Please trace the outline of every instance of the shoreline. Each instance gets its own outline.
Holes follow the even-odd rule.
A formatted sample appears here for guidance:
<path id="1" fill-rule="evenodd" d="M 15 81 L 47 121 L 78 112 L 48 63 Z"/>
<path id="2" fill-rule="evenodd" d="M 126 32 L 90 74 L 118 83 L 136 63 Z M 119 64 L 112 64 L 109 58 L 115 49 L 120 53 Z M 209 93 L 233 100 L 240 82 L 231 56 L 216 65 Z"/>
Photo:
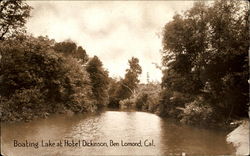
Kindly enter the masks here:
<path id="1" fill-rule="evenodd" d="M 236 155 L 249 155 L 250 153 L 250 149 L 249 151 L 250 146 L 249 142 L 249 119 L 243 119 L 245 120 L 241 120 L 241 124 L 227 135 L 226 141 L 229 143 L 232 143 L 233 145 L 236 149 Z"/>

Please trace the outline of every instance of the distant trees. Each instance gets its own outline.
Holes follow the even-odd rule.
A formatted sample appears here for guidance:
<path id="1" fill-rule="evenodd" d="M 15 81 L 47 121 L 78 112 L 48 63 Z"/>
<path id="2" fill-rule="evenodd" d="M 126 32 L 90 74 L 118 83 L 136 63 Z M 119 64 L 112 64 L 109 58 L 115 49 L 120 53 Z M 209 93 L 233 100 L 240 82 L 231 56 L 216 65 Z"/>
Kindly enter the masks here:
<path id="1" fill-rule="evenodd" d="M 4 40 L 4 38 L 11 37 L 9 36 L 15 35 L 21 32 L 23 32 L 26 30 L 24 29 L 23 29 L 27 19 L 30 15 L 30 13 L 31 7 L 25 3 L 21 0 L 1 0 L 0 3 L 0 40 Z"/>
<path id="2" fill-rule="evenodd" d="M 161 107 L 165 110 L 176 112 L 178 114 L 176 107 L 188 107 L 187 103 L 203 106 L 208 105 L 212 107 L 211 109 L 216 110 L 216 114 L 222 113 L 225 120 L 237 116 L 243 116 L 247 114 L 248 100 L 249 93 L 248 88 L 248 56 L 249 40 L 248 13 L 247 2 L 242 1 L 216 0 L 213 5 L 209 6 L 202 2 L 196 2 L 193 7 L 182 15 L 176 14 L 171 22 L 166 24 L 163 33 L 163 64 L 166 68 L 162 81 L 162 85 L 165 91 L 162 95 Z M 217 118 L 223 118 L 221 116 Z"/>
<path id="3" fill-rule="evenodd" d="M 110 106 L 115 107 L 119 107 L 119 101 L 130 97 L 133 93 L 140 81 L 139 80 L 139 76 L 142 72 L 141 66 L 139 64 L 139 59 L 134 57 L 132 57 L 131 60 L 127 61 L 129 62 L 129 66 L 130 68 L 126 70 L 125 78 L 120 80 L 118 84 L 117 88 L 115 91 L 114 95 L 111 96 Z"/>
<path id="4" fill-rule="evenodd" d="M 87 62 L 86 70 L 89 74 L 90 79 L 91 83 L 91 87 L 93 94 L 94 98 L 97 102 L 97 107 L 100 108 L 106 106 L 108 102 L 108 89 L 109 81 L 108 72 L 105 70 L 104 69 L 102 63 L 98 57 L 96 56 L 92 57 L 88 63 Z"/>
<path id="5" fill-rule="evenodd" d="M 142 72 L 141 66 L 139 64 L 139 59 L 134 57 L 132 57 L 131 60 L 127 61 L 129 62 L 129 66 L 130 68 L 126 70 L 125 78 L 120 81 L 120 86 L 118 91 L 117 92 L 117 96 L 122 98 L 123 99 L 130 97 L 136 88 L 140 81 L 139 80 L 139 76 Z"/>
<path id="6" fill-rule="evenodd" d="M 161 87 L 159 83 L 157 84 L 150 83 L 146 84 L 141 84 L 138 86 L 138 90 L 133 97 L 135 105 L 135 108 L 137 108 L 137 110 L 147 111 L 157 113 L 158 115 L 159 111 L 159 101 L 160 97 Z"/>
<path id="7" fill-rule="evenodd" d="M 147 111 L 153 113 L 159 114 L 160 113 L 159 102 L 161 94 L 160 94 L 162 90 L 161 91 L 161 87 L 160 83 L 150 83 L 146 84 L 140 83 L 142 84 L 138 84 L 136 91 L 137 92 L 133 92 L 133 93 L 129 98 L 123 99 L 119 101 L 119 105 L 121 109 L 126 109 L 142 111 Z"/>

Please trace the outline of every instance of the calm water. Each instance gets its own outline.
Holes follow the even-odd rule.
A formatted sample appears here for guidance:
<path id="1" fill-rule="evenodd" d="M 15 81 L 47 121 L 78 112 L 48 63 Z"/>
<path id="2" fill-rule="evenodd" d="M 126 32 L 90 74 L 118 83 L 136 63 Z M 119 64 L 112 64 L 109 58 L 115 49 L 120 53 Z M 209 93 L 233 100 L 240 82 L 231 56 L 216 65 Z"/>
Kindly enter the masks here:
<path id="1" fill-rule="evenodd" d="M 226 143 L 226 132 L 221 131 L 201 129 L 188 126 L 179 125 L 150 113 L 139 112 L 106 111 L 98 114 L 86 115 L 74 115 L 70 116 L 64 115 L 60 115 L 52 116 L 47 119 L 41 119 L 26 123 L 21 122 L 9 124 L 2 124 L 2 154 L 10 156 L 49 155 L 113 155 L 117 154 L 130 155 L 163 155 L 170 154 L 179 155 L 184 152 L 187 154 L 211 154 L 215 155 L 220 154 L 234 154 L 233 146 Z M 61 140 L 63 146 L 64 146 L 64 140 L 78 142 L 80 139 L 80 146 L 72 147 L 41 147 L 49 140 L 57 145 Z M 14 147 L 14 139 L 19 143 L 27 141 L 28 142 L 38 143 L 38 149 L 34 145 L 30 147 Z M 83 140 L 87 141 L 107 143 L 108 147 L 104 146 L 96 146 L 92 147 L 82 146 Z M 121 139 L 123 142 L 139 142 L 141 139 L 142 147 L 134 146 L 121 146 Z M 110 140 L 119 143 L 119 146 L 110 146 Z M 145 144 L 149 145 L 153 141 L 153 146 L 144 146 L 144 141 L 148 139 Z"/>

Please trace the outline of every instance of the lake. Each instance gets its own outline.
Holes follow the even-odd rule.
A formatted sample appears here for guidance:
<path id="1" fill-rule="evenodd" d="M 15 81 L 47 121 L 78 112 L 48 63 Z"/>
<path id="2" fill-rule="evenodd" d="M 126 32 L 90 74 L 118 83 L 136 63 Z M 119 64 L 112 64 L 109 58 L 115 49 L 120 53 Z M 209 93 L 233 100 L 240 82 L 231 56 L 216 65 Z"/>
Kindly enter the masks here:
<path id="1" fill-rule="evenodd" d="M 90 114 L 85 114 L 67 115 L 63 114 L 57 115 L 53 115 L 46 119 L 37 119 L 30 122 L 3 123 L 1 128 L 2 134 L 2 153 L 9 156 L 46 155 L 50 156 L 53 155 L 113 155 L 164 155 L 198 154 L 215 155 L 225 155 L 234 154 L 235 150 L 232 145 L 226 142 L 226 136 L 228 132 L 220 130 L 200 128 L 178 124 L 171 120 L 162 118 L 154 114 L 143 112 L 138 112 L 132 111 L 128 112 L 120 111 L 105 111 L 100 113 Z"/>

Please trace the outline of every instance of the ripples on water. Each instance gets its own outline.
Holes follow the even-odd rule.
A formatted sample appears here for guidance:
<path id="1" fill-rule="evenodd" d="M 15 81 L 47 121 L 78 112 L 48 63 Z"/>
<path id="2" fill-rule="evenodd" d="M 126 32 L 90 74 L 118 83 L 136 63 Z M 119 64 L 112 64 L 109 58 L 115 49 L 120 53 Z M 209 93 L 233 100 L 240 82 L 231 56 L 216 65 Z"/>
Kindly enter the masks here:
<path id="1" fill-rule="evenodd" d="M 211 155 L 234 154 L 233 146 L 226 143 L 226 132 L 215 130 L 201 129 L 183 125 L 179 125 L 166 119 L 163 119 L 153 114 L 142 112 L 132 112 L 106 111 L 98 114 L 75 115 L 71 116 L 61 115 L 56 115 L 46 119 L 41 119 L 26 123 L 21 122 L 12 124 L 2 124 L 2 150 L 4 154 L 13 156 L 28 155 L 92 155 L 122 155 L 163 155 L 170 154 L 179 155 L 183 152 L 189 154 L 213 154 Z M 147 147 L 73 147 L 63 148 L 59 147 L 55 148 L 49 148 L 41 147 L 37 149 L 31 147 L 29 148 L 13 148 L 13 139 L 20 141 L 20 142 L 26 140 L 33 141 L 50 140 L 54 141 L 63 140 L 91 140 L 97 142 L 109 142 L 109 140 L 113 140 L 116 142 L 120 142 L 121 140 L 129 142 L 137 142 L 140 140 L 153 139 L 155 146 Z"/>

